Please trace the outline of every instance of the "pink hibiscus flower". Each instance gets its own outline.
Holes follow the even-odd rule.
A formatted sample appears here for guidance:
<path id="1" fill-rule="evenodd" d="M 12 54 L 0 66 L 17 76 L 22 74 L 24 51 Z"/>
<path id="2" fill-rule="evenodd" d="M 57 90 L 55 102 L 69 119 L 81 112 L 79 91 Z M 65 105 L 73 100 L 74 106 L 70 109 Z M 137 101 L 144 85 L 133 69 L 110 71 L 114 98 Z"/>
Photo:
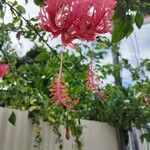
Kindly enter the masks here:
<path id="1" fill-rule="evenodd" d="M 0 78 L 4 78 L 2 77 L 6 76 L 7 73 L 8 75 L 9 70 L 9 66 L 6 64 L 0 64 Z"/>
<path id="2" fill-rule="evenodd" d="M 39 15 L 39 18 L 41 22 L 41 27 L 45 30 L 52 33 L 54 37 L 61 35 L 62 42 L 64 46 L 71 43 L 74 39 L 78 39 L 82 40 L 91 41 L 95 40 L 95 36 L 98 34 L 102 34 L 106 33 L 111 32 L 111 19 L 113 15 L 114 9 L 116 2 L 115 0 L 45 0 L 45 5 L 43 5 L 42 10 Z"/>

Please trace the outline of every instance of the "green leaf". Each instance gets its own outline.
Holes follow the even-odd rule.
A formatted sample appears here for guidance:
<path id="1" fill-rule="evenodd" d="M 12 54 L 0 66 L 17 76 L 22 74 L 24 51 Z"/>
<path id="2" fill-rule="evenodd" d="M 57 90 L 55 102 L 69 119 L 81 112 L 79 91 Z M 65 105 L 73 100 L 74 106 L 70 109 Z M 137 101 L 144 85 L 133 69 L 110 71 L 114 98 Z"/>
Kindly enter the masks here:
<path id="1" fill-rule="evenodd" d="M 40 62 L 47 61 L 49 57 L 49 53 L 46 51 L 41 53 L 35 58 L 35 62 L 36 61 Z"/>
<path id="2" fill-rule="evenodd" d="M 44 0 L 34 0 L 34 2 L 36 5 L 41 6 L 44 2 Z"/>
<path id="3" fill-rule="evenodd" d="M 121 19 L 117 18 L 119 19 L 115 19 L 114 22 L 114 28 L 112 36 L 112 42 L 115 43 L 119 41 L 125 37 L 125 34 L 124 29 L 125 31 L 124 27 L 124 23 Z"/>
<path id="4" fill-rule="evenodd" d="M 139 13 L 137 13 L 135 17 L 135 22 L 138 28 L 140 29 L 143 24 L 144 20 L 143 15 Z"/>
<path id="5" fill-rule="evenodd" d="M 16 5 L 18 6 L 16 7 L 19 13 L 21 14 L 25 14 L 25 12 L 26 12 L 24 7 L 20 5 Z"/>
<path id="6" fill-rule="evenodd" d="M 13 111 L 10 116 L 8 120 L 11 124 L 15 125 L 16 123 L 16 114 L 13 112 L 15 111 Z"/>
<path id="7" fill-rule="evenodd" d="M 150 8 L 150 2 L 145 2 L 143 3 L 145 6 L 149 6 Z"/>
<path id="8" fill-rule="evenodd" d="M 125 37 L 127 38 L 133 31 L 133 22 L 134 24 L 133 16 L 129 15 L 124 19 L 125 20 L 119 18 L 115 18 L 114 16 L 114 27 L 112 37 L 112 43 L 116 43 L 120 41 Z"/>
<path id="9" fill-rule="evenodd" d="M 2 10 L 3 6 L 3 5 L 5 2 L 5 0 L 1 0 L 0 3 L 0 10 Z"/>
<path id="10" fill-rule="evenodd" d="M 0 10 L 0 18 L 4 18 L 4 12 Z"/>
<path id="11" fill-rule="evenodd" d="M 28 0 L 25 0 L 26 5 L 28 2 Z"/>
<path id="12" fill-rule="evenodd" d="M 141 140 L 143 143 L 145 138 L 149 143 L 150 141 L 150 132 L 142 134 L 140 138 L 141 138 Z"/>

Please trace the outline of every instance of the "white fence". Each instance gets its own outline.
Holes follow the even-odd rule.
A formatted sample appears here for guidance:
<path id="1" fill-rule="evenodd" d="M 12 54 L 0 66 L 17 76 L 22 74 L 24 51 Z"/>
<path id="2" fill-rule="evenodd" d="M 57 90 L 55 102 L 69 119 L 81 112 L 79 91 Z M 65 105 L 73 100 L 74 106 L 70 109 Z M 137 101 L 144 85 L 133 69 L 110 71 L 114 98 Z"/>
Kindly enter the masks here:
<path id="1" fill-rule="evenodd" d="M 42 141 L 39 147 L 34 147 L 35 143 L 34 126 L 33 127 L 32 122 L 28 117 L 28 112 L 21 112 L 17 110 L 15 110 L 16 118 L 16 124 L 15 126 L 8 122 L 8 119 L 12 111 L 8 109 L 4 108 L 0 108 L 0 150 L 59 150 L 59 147 L 57 143 L 56 145 L 56 136 L 53 132 L 48 123 L 41 121 L 41 133 Z M 84 150 L 118 150 L 118 146 L 116 134 L 115 129 L 104 123 L 100 123 L 92 121 L 82 120 L 81 123 L 84 127 L 83 132 L 83 136 Z M 73 139 L 72 137 L 70 140 L 66 140 L 64 136 L 65 131 L 62 126 L 61 128 L 61 132 L 63 135 L 64 150 L 73 150 L 75 149 Z"/>
<path id="2" fill-rule="evenodd" d="M 140 135 L 145 133 L 144 129 L 138 130 L 138 129 L 134 127 L 130 133 L 129 131 L 129 148 L 127 149 L 132 150 L 150 150 L 150 143 L 145 140 L 144 139 L 143 143 L 141 142 Z"/>

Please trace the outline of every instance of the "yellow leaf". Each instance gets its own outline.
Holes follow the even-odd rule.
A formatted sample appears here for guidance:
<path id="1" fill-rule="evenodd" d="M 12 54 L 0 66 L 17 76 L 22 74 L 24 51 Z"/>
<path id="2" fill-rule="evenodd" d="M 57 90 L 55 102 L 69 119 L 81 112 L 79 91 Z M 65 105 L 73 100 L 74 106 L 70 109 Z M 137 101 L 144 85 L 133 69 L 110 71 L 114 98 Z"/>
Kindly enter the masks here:
<path id="1" fill-rule="evenodd" d="M 49 116 L 48 115 L 48 120 L 51 122 L 55 122 L 55 119 L 53 117 Z"/>

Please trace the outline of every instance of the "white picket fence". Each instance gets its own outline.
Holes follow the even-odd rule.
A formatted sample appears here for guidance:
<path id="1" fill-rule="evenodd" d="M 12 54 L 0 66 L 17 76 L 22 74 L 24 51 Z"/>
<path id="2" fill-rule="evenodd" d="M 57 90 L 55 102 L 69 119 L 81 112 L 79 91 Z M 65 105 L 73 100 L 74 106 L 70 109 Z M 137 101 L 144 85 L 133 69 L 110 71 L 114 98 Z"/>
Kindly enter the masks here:
<path id="1" fill-rule="evenodd" d="M 14 111 L 16 115 L 16 124 L 15 126 L 8 122 L 8 119 L 12 111 L 12 110 L 0 107 L 0 150 L 59 150 L 59 144 L 56 144 L 56 140 L 57 136 L 54 134 L 52 129 L 48 124 L 48 123 L 41 121 L 41 133 L 42 141 L 39 147 L 34 147 L 35 143 L 35 137 L 34 128 L 35 128 L 30 119 L 28 119 L 28 112 L 23 112 L 16 110 L 14 110 Z M 116 130 L 108 125 L 109 124 L 96 122 L 93 121 L 81 120 L 81 123 L 84 127 L 83 132 L 83 136 L 84 150 L 118 150 L 118 146 L 116 134 Z M 63 136 L 64 150 L 75 150 L 74 142 L 73 140 L 73 136 L 70 140 L 66 140 L 64 135 L 65 131 L 63 127 L 61 127 L 61 132 Z"/>

